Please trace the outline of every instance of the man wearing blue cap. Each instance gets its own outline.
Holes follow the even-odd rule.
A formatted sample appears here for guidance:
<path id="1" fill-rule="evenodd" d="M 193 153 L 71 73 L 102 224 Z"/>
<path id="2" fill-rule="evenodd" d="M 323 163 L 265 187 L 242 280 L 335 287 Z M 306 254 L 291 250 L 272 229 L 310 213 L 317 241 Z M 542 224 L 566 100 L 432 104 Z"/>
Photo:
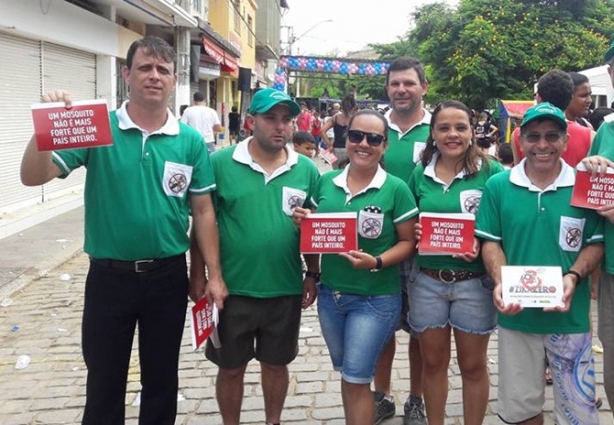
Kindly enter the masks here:
<path id="1" fill-rule="evenodd" d="M 253 136 L 234 146 L 215 153 L 211 158 L 218 189 L 214 198 L 220 236 L 220 253 L 222 272 L 230 295 L 225 301 L 218 326 L 221 348 L 215 348 L 209 340 L 205 356 L 219 367 L 216 385 L 216 395 L 224 425 L 239 425 L 243 393 L 243 379 L 247 364 L 253 357 L 260 362 L 266 421 L 271 424 L 279 424 L 289 382 L 287 365 L 297 356 L 301 309 L 314 303 L 320 264 L 305 256 L 308 270 L 304 280 L 299 250 L 299 233 L 292 220 L 292 213 L 296 206 L 304 206 L 315 188 L 319 173 L 312 161 L 288 148 L 292 135 L 294 119 L 300 112 L 300 108 L 286 93 L 268 88 L 257 91 L 251 102 L 246 119 L 253 125 Z M 191 257 L 198 260 L 192 264 L 191 279 L 202 282 L 206 280 L 197 245 L 192 243 Z"/>
<path id="2" fill-rule="evenodd" d="M 525 157 L 516 167 L 492 177 L 486 184 L 476 222 L 476 235 L 483 240 L 482 255 L 485 265 L 495 284 L 493 299 L 499 313 L 499 374 L 498 415 L 506 423 L 539 425 L 544 423 L 543 413 L 545 381 L 545 361 L 547 356 L 553 375 L 554 408 L 557 424 L 599 424 L 595 399 L 595 376 L 589 319 L 590 289 L 588 278 L 603 256 L 603 221 L 594 211 L 571 206 L 570 201 L 575 180 L 574 169 L 560 158 L 567 145 L 567 122 L 562 110 L 544 101 L 526 111 L 520 130 L 520 144 Z M 501 267 L 506 265 L 531 267 L 560 266 L 563 272 L 563 307 L 522 309 L 519 303 L 503 303 Z"/>

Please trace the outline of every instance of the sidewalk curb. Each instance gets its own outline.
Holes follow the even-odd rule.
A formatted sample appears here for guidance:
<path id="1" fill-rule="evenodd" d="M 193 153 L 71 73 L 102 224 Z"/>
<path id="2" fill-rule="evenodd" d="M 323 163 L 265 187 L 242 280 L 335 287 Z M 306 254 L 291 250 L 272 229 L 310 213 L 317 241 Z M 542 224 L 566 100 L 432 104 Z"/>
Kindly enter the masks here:
<path id="1" fill-rule="evenodd" d="M 56 268 L 78 256 L 83 252 L 83 241 L 76 241 L 66 246 L 63 255 L 58 255 L 49 259 L 38 267 L 29 269 L 15 278 L 5 285 L 0 286 L 0 299 L 9 298 L 16 293 L 21 291 L 30 284 L 41 278 L 48 276 Z"/>

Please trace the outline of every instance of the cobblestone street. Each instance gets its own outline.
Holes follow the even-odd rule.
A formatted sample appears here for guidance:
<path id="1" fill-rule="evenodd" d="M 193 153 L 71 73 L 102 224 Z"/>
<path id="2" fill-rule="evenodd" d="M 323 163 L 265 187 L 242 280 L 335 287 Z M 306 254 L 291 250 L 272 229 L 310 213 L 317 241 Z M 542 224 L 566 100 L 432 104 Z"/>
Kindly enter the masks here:
<path id="1" fill-rule="evenodd" d="M 80 349 L 80 328 L 85 274 L 88 264 L 87 255 L 81 254 L 51 271 L 47 276 L 37 280 L 10 296 L 12 304 L 0 308 L 0 336 L 2 343 L 0 350 L 0 392 L 4 401 L 0 404 L 0 421 L 3 425 L 26 424 L 79 424 L 85 397 L 85 384 L 86 372 Z M 320 330 L 314 307 L 304 313 L 301 331 L 299 356 L 291 365 L 291 382 L 283 417 L 284 423 L 335 425 L 344 423 L 340 392 L 339 375 L 333 371 Z M 180 380 L 178 424 L 221 424 L 221 419 L 217 411 L 214 386 L 216 368 L 204 358 L 203 352 L 193 352 L 186 322 L 179 373 Z M 408 385 L 407 334 L 397 332 L 398 349 L 393 368 L 393 388 L 397 404 L 397 416 L 383 423 L 387 425 L 402 425 L 402 405 L 407 396 Z M 263 399 L 259 383 L 259 366 L 254 362 L 248 367 L 242 418 L 242 424 L 264 424 Z M 462 405 L 461 380 L 457 365 L 453 362 L 450 368 L 450 388 L 447 408 L 448 424 L 462 424 Z M 134 350 L 132 359 L 126 400 L 128 424 L 136 424 L 140 386 L 138 358 Z M 488 354 L 491 377 L 490 403 L 485 424 L 501 424 L 495 413 L 498 379 L 497 372 L 496 333 L 491 340 Z M 601 412 L 601 424 L 614 424 L 601 384 L 598 392 L 604 402 Z M 25 369 L 17 370 L 14 365 L 21 354 L 31 356 L 31 362 Z M 597 382 L 602 383 L 602 355 L 596 354 Z M 551 390 L 545 410 L 552 411 Z M 70 275 L 70 280 L 62 280 L 61 275 Z M 546 423 L 553 424 L 552 418 L 548 417 Z"/>

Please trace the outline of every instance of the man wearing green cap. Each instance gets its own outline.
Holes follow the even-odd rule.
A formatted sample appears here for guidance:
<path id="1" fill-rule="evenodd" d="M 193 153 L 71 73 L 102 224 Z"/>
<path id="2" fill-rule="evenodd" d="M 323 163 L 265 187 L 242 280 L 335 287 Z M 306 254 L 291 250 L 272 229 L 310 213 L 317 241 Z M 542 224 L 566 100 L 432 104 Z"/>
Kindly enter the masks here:
<path id="1" fill-rule="evenodd" d="M 591 210 L 569 206 L 575 178 L 574 169 L 561 159 L 568 140 L 566 119 L 562 111 L 549 103 L 539 103 L 526 112 L 520 129 L 520 145 L 525 157 L 515 168 L 492 177 L 486 184 L 476 222 L 476 235 L 483 239 L 482 252 L 484 263 L 495 284 L 493 299 L 499 313 L 499 375 L 498 414 L 505 423 L 544 424 L 543 414 L 546 356 L 552 369 L 555 412 L 557 424 L 598 424 L 597 409 L 595 405 L 595 382 L 589 318 L 590 288 L 587 277 L 599 263 L 603 254 L 602 219 Z M 519 303 L 503 303 L 501 267 L 506 265 L 527 267 L 560 266 L 563 272 L 563 307 L 522 309 Z"/>
<path id="2" fill-rule="evenodd" d="M 218 191 L 214 198 L 220 236 L 220 251 L 222 274 L 227 285 L 229 295 L 224 304 L 218 327 L 221 348 L 216 348 L 208 341 L 206 356 L 219 367 L 216 385 L 216 395 L 224 425 L 239 425 L 243 392 L 243 379 L 247 364 L 253 358 L 260 361 L 266 423 L 279 424 L 289 382 L 287 365 L 297 356 L 301 308 L 306 308 L 314 302 L 320 265 L 312 258 L 305 257 L 308 270 L 304 280 L 299 250 L 299 232 L 291 219 L 295 206 L 304 206 L 315 188 L 319 173 L 312 161 L 287 147 L 292 136 L 294 119 L 300 112 L 300 107 L 283 92 L 268 88 L 260 90 L 254 95 L 246 118 L 253 126 L 253 136 L 236 145 L 218 152 L 211 157 Z M 192 266 L 190 279 L 203 282 L 205 277 L 197 246 L 193 242 L 191 254 L 196 260 Z"/>

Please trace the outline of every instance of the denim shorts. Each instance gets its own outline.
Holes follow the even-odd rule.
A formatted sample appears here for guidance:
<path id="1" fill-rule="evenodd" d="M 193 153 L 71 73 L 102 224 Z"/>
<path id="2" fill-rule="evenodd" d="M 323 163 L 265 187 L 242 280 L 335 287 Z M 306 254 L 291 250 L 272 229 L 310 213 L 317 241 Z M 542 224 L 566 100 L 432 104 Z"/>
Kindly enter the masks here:
<path id="1" fill-rule="evenodd" d="M 440 281 L 420 272 L 415 281 L 409 288 L 410 312 L 410 325 L 413 331 L 419 333 L 428 329 L 443 328 L 449 324 L 453 328 L 467 333 L 485 335 L 492 333 L 496 326 L 496 309 L 493 302 L 493 293 L 494 283 L 486 274 L 482 277 L 459 281 L 449 284 Z"/>
<path id="2" fill-rule="evenodd" d="M 415 336 L 415 332 L 412 331 L 409 322 L 409 294 L 408 296 L 409 287 L 415 282 L 419 269 L 416 262 L 416 256 L 402 261 L 399 266 L 402 294 L 402 307 L 400 320 L 396 330 L 403 330 L 411 335 Z"/>
<path id="3" fill-rule="evenodd" d="M 398 324 L 401 307 L 401 294 L 376 296 L 368 296 L 340 293 L 333 290 L 321 283 L 318 287 L 317 307 L 323 336 L 327 345 L 334 369 L 342 373 L 342 378 L 347 382 L 357 384 L 368 384 L 372 381 L 378 359 L 384 347 L 392 336 Z"/>

